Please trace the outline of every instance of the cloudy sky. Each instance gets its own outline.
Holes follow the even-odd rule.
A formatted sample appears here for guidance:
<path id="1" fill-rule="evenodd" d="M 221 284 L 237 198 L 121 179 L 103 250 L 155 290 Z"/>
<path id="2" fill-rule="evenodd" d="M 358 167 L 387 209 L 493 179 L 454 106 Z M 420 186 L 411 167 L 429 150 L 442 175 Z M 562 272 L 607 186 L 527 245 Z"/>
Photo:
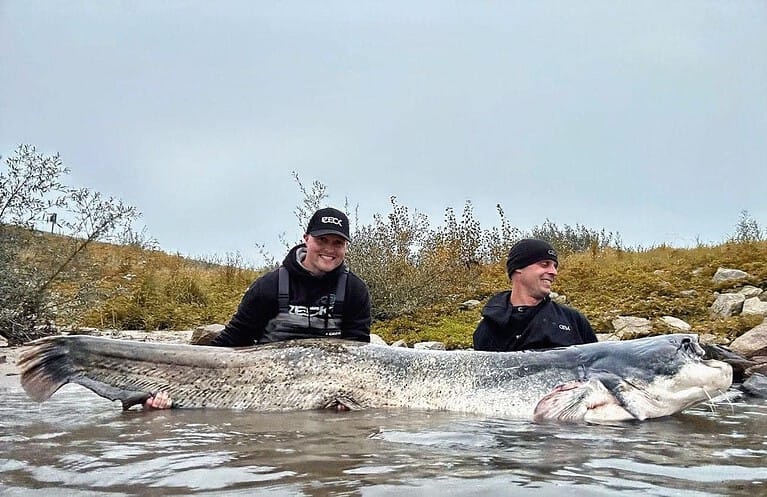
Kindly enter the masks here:
<path id="1" fill-rule="evenodd" d="M 485 228 L 497 225 L 496 204 L 500 203 L 515 226 L 525 230 L 546 221 L 618 232 L 627 246 L 716 244 L 732 234 L 743 209 L 762 226 L 767 225 L 767 9 L 765 1 L 360 1 L 66 1 L 0 0 L 0 154 L 6 158 L 22 143 L 35 145 L 40 152 L 59 153 L 71 172 L 68 182 L 123 199 L 143 212 L 142 222 L 164 250 L 199 256 L 239 252 L 247 258 L 257 259 L 256 242 L 282 255 L 279 234 L 296 241 L 302 233 L 293 212 L 302 197 L 290 173 L 295 170 L 307 185 L 316 179 L 327 185 L 332 205 L 357 204 L 361 222 L 370 223 L 374 213 L 390 213 L 389 196 L 441 224 L 446 206 L 460 212 L 468 200 Z"/>

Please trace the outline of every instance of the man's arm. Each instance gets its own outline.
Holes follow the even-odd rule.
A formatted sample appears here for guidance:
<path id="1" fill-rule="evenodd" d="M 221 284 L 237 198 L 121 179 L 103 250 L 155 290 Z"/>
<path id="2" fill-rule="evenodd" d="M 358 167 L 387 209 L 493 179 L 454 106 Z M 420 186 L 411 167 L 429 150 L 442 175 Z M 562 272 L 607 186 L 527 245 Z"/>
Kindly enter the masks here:
<path id="1" fill-rule="evenodd" d="M 480 351 L 492 351 L 494 352 L 501 351 L 498 346 L 493 336 L 493 331 L 490 326 L 487 319 L 483 318 L 478 325 L 473 334 L 473 349 Z"/>
<path id="2" fill-rule="evenodd" d="M 595 333 L 590 323 L 586 317 L 582 314 L 580 312 L 576 311 L 578 315 L 578 328 L 580 332 L 583 343 L 594 343 L 598 341 Z"/>
<path id="3" fill-rule="evenodd" d="M 347 281 L 347 295 L 342 318 L 342 338 L 352 340 L 366 342 L 370 342 L 371 312 L 371 301 L 368 289 L 364 282 L 354 275 L 350 275 Z"/>
<path id="4" fill-rule="evenodd" d="M 236 312 L 219 335 L 210 344 L 214 346 L 235 347 L 254 345 L 263 336 L 266 325 L 277 313 L 277 292 L 276 277 L 271 279 L 271 272 L 256 280 L 245 293 Z"/>

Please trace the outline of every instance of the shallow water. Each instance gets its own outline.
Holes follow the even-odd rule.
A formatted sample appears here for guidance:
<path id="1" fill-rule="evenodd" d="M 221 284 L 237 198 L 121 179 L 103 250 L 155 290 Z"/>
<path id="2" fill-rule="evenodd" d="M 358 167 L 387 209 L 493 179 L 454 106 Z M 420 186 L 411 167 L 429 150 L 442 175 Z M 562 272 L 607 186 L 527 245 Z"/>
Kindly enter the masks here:
<path id="1" fill-rule="evenodd" d="M 767 401 L 746 399 L 710 406 L 699 406 L 670 418 L 609 426 L 577 425 L 544 425 L 455 414 L 402 411 L 372 411 L 350 412 L 313 411 L 275 414 L 219 410 L 127 411 L 77 386 L 67 386 L 42 405 L 29 400 L 17 384 L 0 388 L 0 494 L 13 496 L 178 495 L 357 496 L 401 495 L 448 496 L 493 495 L 579 496 L 610 495 L 757 496 L 767 494 Z"/>

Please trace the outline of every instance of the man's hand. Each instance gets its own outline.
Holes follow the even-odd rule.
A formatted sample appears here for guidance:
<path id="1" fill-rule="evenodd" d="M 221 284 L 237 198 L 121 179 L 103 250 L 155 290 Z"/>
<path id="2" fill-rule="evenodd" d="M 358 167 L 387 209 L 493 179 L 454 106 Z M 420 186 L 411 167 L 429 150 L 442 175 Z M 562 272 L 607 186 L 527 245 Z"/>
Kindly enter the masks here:
<path id="1" fill-rule="evenodd" d="M 161 391 L 150 397 L 144 402 L 144 409 L 168 409 L 172 407 L 172 400 L 169 395 L 165 392 Z"/>

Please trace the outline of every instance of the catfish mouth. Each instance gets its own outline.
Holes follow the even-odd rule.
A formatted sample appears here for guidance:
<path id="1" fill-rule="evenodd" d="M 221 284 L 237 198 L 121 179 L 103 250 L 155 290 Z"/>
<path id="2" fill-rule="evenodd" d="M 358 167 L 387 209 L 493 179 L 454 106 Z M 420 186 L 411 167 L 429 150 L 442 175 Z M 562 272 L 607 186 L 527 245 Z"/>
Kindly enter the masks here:
<path id="1" fill-rule="evenodd" d="M 533 421 L 611 423 L 619 421 L 638 420 L 668 416 L 701 402 L 709 400 L 728 389 L 732 382 L 732 367 L 727 363 L 712 359 L 703 360 L 704 351 L 693 338 L 686 336 L 680 340 L 669 339 L 669 343 L 655 351 L 652 343 L 639 344 L 634 353 L 617 356 L 606 355 L 594 361 L 583 379 L 571 381 L 558 386 L 539 401 L 534 409 Z"/>

